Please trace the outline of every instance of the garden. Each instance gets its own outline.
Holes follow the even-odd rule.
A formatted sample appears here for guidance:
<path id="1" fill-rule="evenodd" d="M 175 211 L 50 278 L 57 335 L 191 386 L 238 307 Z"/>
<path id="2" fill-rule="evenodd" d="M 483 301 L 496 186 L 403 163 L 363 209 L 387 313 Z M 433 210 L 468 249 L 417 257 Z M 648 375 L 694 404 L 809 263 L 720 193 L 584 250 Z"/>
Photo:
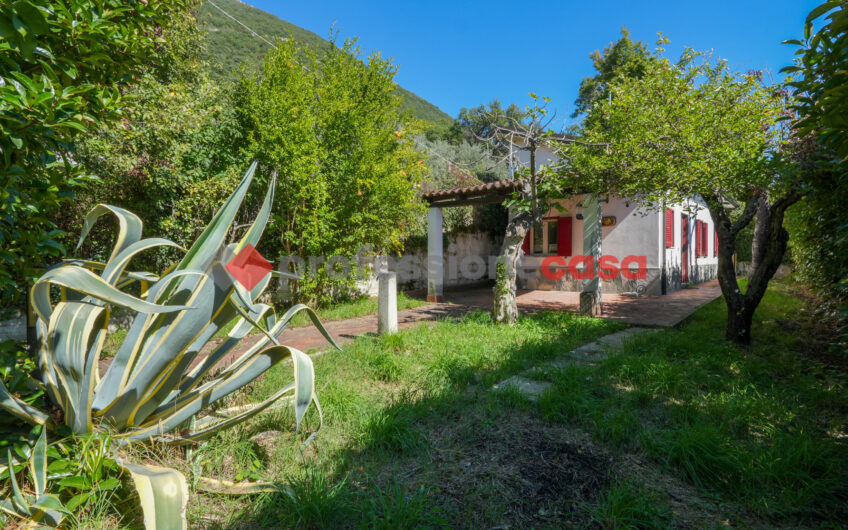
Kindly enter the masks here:
<path id="1" fill-rule="evenodd" d="M 806 38 L 786 43 L 797 55 L 780 83 L 690 48 L 669 60 L 662 33 L 653 51 L 623 30 L 621 38 L 593 56 L 596 74 L 580 86 L 576 124 L 565 133 L 555 133 L 548 99 L 534 94 L 526 107 L 490 103 L 444 118 L 395 83 L 396 65 L 377 53 L 365 56 L 355 40 L 312 41 L 278 36 L 263 54 L 224 70 L 209 52 L 217 41 L 204 28 L 205 1 L 25 0 L 0 5 L 0 171 L 4 184 L 0 215 L 0 320 L 25 323 L 24 335 L 0 341 L 0 521 L 5 527 L 122 528 L 716 527 L 839 527 L 848 517 L 848 320 L 848 225 L 844 205 L 848 144 L 845 123 L 848 2 L 829 0 L 798 22 Z M 649 209 L 699 196 L 714 221 L 719 296 L 673 326 L 638 331 L 622 321 L 563 310 L 519 311 L 515 278 L 522 242 L 555 201 L 578 188 L 597 197 L 614 189 Z M 504 203 L 457 206 L 443 220 L 448 234 L 484 231 L 503 240 L 491 310 L 451 305 L 387 333 L 333 333 L 346 323 L 372 318 L 383 308 L 357 274 L 341 274 L 330 265 L 273 267 L 291 255 L 378 259 L 420 246 L 427 235 L 426 192 L 508 180 L 520 183 Z M 534 146 L 545 142 L 568 164 L 506 170 L 512 147 L 506 137 Z M 569 353 L 624 329 L 634 333 L 592 359 L 568 357 Z M 412 291 L 399 293 L 394 310 L 409 314 L 434 307 Z M 307 330 L 321 338 L 321 347 L 292 346 L 287 340 Z M 531 395 L 503 382 L 520 375 L 544 390 Z M 258 27 L 242 7 L 220 4 Z M 785 265 L 793 272 L 787 279 L 774 276 Z M 747 274 L 738 274 L 739 261 L 751 262 Z"/>

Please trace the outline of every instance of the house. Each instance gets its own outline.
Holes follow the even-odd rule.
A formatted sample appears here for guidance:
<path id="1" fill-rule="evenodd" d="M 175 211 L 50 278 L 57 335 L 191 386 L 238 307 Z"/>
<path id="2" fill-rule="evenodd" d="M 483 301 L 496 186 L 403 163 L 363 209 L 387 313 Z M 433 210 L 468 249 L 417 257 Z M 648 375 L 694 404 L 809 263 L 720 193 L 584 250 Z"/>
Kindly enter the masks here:
<path id="1" fill-rule="evenodd" d="M 522 246 L 523 251 L 517 283 L 518 289 L 584 291 L 584 281 L 594 275 L 599 279 L 601 292 L 632 293 L 638 295 L 659 295 L 677 290 L 688 284 L 697 283 L 715 278 L 717 274 L 717 239 L 712 218 L 703 201 L 698 196 L 679 204 L 670 204 L 659 210 L 640 207 L 635 200 L 611 193 L 600 200 L 601 232 L 600 255 L 597 271 L 587 271 L 587 266 L 594 268 L 594 259 L 584 257 L 584 237 L 588 237 L 585 224 L 584 195 L 578 194 L 556 201 L 540 222 L 531 228 Z M 429 193 L 422 197 L 430 203 L 428 249 L 428 295 L 435 301 L 441 294 L 444 277 L 443 236 L 441 231 L 442 207 L 503 202 L 518 187 L 514 181 L 500 181 L 492 183 Z M 538 145 L 535 158 L 538 167 L 557 164 L 557 156 L 547 147 Z M 510 171 L 529 165 L 529 152 L 520 146 L 514 146 Z M 492 256 L 487 256 L 490 274 L 492 270 Z"/>
<path id="2" fill-rule="evenodd" d="M 661 210 L 640 208 L 635 201 L 612 193 L 601 200 L 602 229 L 601 256 L 609 256 L 605 262 L 619 268 L 619 274 L 601 274 L 601 291 L 656 295 L 677 290 L 690 283 L 698 283 L 715 278 L 717 274 L 717 237 L 712 218 L 702 199 L 694 197 L 684 203 L 670 204 Z M 582 208 L 583 195 L 579 194 L 557 202 L 530 231 L 523 245 L 524 257 L 521 265 L 531 270 L 541 268 L 546 257 L 559 256 L 569 263 L 575 256 L 583 256 L 584 225 Z M 572 269 L 564 274 L 547 275 L 537 274 L 518 280 L 518 288 L 531 289 L 582 291 L 582 280 L 574 277 Z M 510 163 L 510 174 L 520 167 L 527 167 L 530 163 L 530 152 L 522 145 L 514 141 Z M 535 154 L 537 169 L 558 164 L 558 156 L 546 145 L 539 145 Z M 633 269 L 644 263 L 643 271 L 621 271 L 621 263 L 634 264 Z"/>

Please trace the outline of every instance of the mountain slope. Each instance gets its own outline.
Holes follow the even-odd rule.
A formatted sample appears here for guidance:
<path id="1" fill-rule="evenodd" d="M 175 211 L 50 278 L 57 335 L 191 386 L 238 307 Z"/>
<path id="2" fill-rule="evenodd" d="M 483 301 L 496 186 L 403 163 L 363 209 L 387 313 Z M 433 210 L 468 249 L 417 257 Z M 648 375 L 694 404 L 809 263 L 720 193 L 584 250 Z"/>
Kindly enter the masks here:
<path id="1" fill-rule="evenodd" d="M 270 48 L 269 44 L 207 2 L 200 6 L 198 17 L 207 34 L 209 59 L 215 66 L 212 73 L 213 77 L 223 78 L 231 75 L 244 63 L 248 68 L 255 67 Z M 295 40 L 313 48 L 329 45 L 328 41 L 311 32 L 238 0 L 214 0 L 217 5 L 266 40 L 273 43 L 276 37 L 287 38 L 291 35 Z M 451 120 L 450 116 L 431 103 L 398 85 L 397 89 L 402 97 L 402 106 L 410 111 L 417 118 L 432 122 Z"/>

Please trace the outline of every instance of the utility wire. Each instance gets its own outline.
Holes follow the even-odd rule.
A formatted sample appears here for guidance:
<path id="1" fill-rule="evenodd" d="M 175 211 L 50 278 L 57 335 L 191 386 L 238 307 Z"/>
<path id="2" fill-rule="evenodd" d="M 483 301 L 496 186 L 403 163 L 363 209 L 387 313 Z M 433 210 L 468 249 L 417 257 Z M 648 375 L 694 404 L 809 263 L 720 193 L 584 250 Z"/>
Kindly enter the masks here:
<path id="1" fill-rule="evenodd" d="M 260 39 L 273 48 L 275 48 L 275 45 L 245 24 L 240 21 L 223 9 L 216 4 L 211 0 L 207 0 L 208 3 L 220 11 L 226 16 L 234 21 L 249 31 L 251 34 Z"/>

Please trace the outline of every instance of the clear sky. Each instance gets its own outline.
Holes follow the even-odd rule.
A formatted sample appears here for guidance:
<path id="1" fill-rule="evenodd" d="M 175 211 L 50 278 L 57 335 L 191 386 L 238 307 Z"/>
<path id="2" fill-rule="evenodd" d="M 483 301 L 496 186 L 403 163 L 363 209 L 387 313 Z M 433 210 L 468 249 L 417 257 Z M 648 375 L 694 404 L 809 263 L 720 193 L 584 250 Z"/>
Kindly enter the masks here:
<path id="1" fill-rule="evenodd" d="M 675 58 L 685 46 L 713 51 L 737 70 L 766 69 L 779 79 L 778 70 L 792 61 L 794 48 L 780 43 L 786 39 L 801 37 L 806 15 L 820 0 L 651 1 L 483 1 L 368 1 L 310 0 L 303 2 L 247 0 L 251 4 L 326 38 L 333 23 L 342 38 L 356 36 L 365 51 L 380 51 L 385 56 L 392 57 L 399 68 L 396 81 L 456 117 L 461 107 L 472 107 L 496 98 L 505 103 L 527 104 L 529 91 L 552 98 L 551 104 L 562 115 L 571 113 L 581 79 L 594 73 L 589 54 L 619 37 L 620 26 L 627 26 L 633 38 L 647 42 L 653 48 L 658 30 L 672 39 L 666 54 Z"/>

